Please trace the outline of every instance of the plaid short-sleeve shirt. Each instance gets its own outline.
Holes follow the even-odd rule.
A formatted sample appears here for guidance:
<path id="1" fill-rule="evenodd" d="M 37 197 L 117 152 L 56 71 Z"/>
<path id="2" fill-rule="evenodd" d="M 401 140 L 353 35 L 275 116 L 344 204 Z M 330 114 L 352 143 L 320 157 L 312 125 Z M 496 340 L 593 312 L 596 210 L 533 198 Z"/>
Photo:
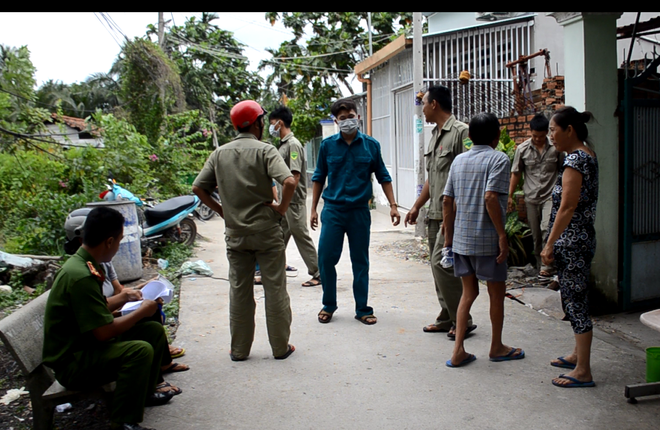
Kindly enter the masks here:
<path id="1" fill-rule="evenodd" d="M 454 234 L 452 248 L 454 253 L 472 256 L 491 256 L 498 255 L 498 236 L 493 223 L 487 211 L 485 204 L 485 193 L 489 191 L 500 193 L 498 199 L 502 212 L 502 221 L 506 220 L 507 195 L 510 177 L 510 162 L 507 155 L 488 146 L 482 145 L 473 145 L 471 150 L 456 157 L 451 167 L 448 180 L 443 194 L 454 198 L 456 206 L 456 216 L 454 226 Z"/>

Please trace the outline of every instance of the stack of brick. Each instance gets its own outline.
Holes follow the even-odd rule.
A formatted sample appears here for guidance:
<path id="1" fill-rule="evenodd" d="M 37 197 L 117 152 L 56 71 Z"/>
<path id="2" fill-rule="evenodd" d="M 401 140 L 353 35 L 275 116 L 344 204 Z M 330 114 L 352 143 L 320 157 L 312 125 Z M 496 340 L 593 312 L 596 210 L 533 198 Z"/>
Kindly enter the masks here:
<path id="1" fill-rule="evenodd" d="M 546 111 L 553 111 L 564 104 L 564 76 L 556 76 L 551 78 L 544 78 L 542 86 L 542 90 L 541 94 L 542 98 L 542 109 Z"/>

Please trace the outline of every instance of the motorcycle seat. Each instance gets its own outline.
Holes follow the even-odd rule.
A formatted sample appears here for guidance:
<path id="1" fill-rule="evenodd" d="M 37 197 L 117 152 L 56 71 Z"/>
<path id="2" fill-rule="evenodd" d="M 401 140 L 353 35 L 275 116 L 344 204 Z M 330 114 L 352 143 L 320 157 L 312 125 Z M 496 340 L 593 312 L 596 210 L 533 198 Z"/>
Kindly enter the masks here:
<path id="1" fill-rule="evenodd" d="M 145 218 L 148 224 L 152 226 L 165 221 L 173 217 L 194 205 L 196 199 L 192 196 L 180 196 L 168 200 L 151 208 L 146 209 L 144 212 Z"/>

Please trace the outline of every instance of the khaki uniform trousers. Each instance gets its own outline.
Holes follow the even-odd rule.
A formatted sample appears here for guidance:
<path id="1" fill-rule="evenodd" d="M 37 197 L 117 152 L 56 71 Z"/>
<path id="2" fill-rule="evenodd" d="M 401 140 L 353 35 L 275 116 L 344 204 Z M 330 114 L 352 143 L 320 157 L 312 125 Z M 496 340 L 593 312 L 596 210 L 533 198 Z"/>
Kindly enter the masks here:
<path id="1" fill-rule="evenodd" d="M 441 307 L 441 311 L 434 324 L 440 328 L 449 330 L 453 326 L 455 326 L 458 307 L 462 293 L 462 282 L 460 277 L 455 277 L 453 267 L 446 269 L 441 266 L 442 252 L 444 245 L 444 237 L 440 231 L 442 221 L 428 219 L 428 236 L 432 270 L 437 296 Z M 472 317 L 469 314 L 467 327 L 473 326 Z"/>
<path id="2" fill-rule="evenodd" d="M 252 235 L 235 237 L 226 236 L 227 254 L 229 265 L 231 353 L 236 358 L 245 358 L 249 355 L 254 338 L 255 326 L 255 313 L 254 284 L 255 264 L 259 263 L 264 291 L 266 320 L 270 345 L 274 356 L 281 356 L 287 353 L 292 315 L 289 296 L 286 288 L 285 249 L 282 227 L 278 226 Z"/>
<path id="3" fill-rule="evenodd" d="M 555 270 L 553 265 L 547 266 L 542 263 L 540 254 L 541 254 L 549 233 L 548 229 L 552 206 L 552 199 L 549 199 L 541 203 L 526 203 L 527 216 L 534 244 L 534 252 L 536 257 L 537 265 L 541 270 L 546 271 L 552 274 Z"/>
<path id="4" fill-rule="evenodd" d="M 281 224 L 284 232 L 284 242 L 286 247 L 291 237 L 293 236 L 296 246 L 308 270 L 308 274 L 318 279 L 320 276 L 316 246 L 310 236 L 307 225 L 306 208 L 306 204 L 295 204 L 291 203 Z"/>

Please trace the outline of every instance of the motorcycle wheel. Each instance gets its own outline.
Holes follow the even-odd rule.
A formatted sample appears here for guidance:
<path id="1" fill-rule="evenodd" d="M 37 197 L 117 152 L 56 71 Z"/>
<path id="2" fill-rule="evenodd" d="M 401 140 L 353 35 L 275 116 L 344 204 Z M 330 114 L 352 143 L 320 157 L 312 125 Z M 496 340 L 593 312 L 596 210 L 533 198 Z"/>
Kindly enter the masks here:
<path id="1" fill-rule="evenodd" d="M 204 204 L 202 203 L 198 209 L 198 211 L 199 215 L 202 220 L 206 221 L 210 219 L 215 215 L 215 211 L 214 211 L 210 208 Z"/>
<path id="2" fill-rule="evenodd" d="M 180 223 L 181 233 L 178 238 L 178 242 L 184 244 L 188 246 L 193 246 L 197 231 L 196 225 L 193 219 L 188 218 L 184 218 Z"/>

